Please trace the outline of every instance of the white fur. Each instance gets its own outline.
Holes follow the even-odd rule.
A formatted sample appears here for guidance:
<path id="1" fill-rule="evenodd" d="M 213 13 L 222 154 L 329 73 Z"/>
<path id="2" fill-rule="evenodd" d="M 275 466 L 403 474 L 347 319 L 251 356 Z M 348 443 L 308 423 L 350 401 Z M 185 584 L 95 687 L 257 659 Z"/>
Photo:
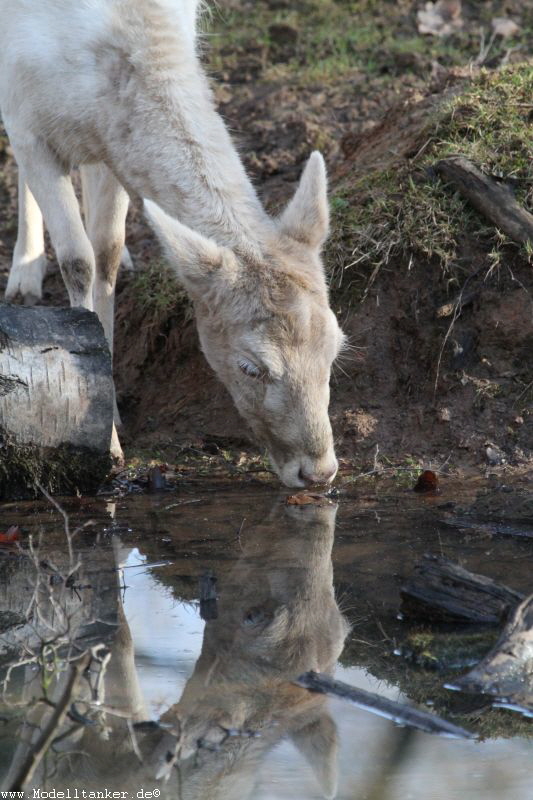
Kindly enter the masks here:
<path id="1" fill-rule="evenodd" d="M 211 92 L 196 53 L 195 26 L 199 0 L 4 0 L 0 0 L 0 107 L 21 172 L 21 224 L 7 298 L 19 292 L 28 300 L 40 299 L 44 265 L 41 211 L 50 234 L 72 304 L 97 310 L 112 348 L 115 280 L 124 248 L 124 229 L 129 193 L 153 202 L 146 205 L 179 276 L 194 300 L 202 346 L 207 358 L 234 397 L 237 407 L 270 451 L 275 468 L 285 482 L 295 486 L 331 479 L 337 469 L 327 411 L 329 372 L 342 338 L 330 309 L 318 251 L 329 230 L 325 167 L 320 154 L 312 154 L 293 200 L 278 221 L 268 217 L 255 193 L 223 122 L 214 108 Z M 237 364 L 260 355 L 244 351 L 246 335 L 258 331 L 271 360 L 282 365 L 275 376 L 265 369 L 265 381 L 245 379 Z M 70 169 L 81 165 L 85 213 L 84 226 L 70 179 Z"/>
<path id="2" fill-rule="evenodd" d="M 5 294 L 8 301 L 13 300 L 18 294 L 22 296 L 26 305 L 32 305 L 42 298 L 42 283 L 46 270 L 46 259 L 44 251 L 43 220 L 39 207 L 24 180 L 22 172 L 19 173 L 19 222 L 17 240 L 13 256 L 13 261 L 9 276 Z"/>

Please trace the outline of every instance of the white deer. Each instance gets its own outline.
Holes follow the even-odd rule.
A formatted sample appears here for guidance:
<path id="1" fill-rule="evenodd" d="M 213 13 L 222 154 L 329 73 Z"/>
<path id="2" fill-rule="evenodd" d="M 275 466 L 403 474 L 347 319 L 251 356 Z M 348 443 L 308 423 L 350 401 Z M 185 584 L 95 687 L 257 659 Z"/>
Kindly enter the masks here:
<path id="1" fill-rule="evenodd" d="M 328 413 L 330 369 L 344 339 L 331 308 L 320 253 L 329 225 L 325 164 L 319 152 L 311 155 L 293 199 L 278 219 L 270 218 L 262 207 L 223 122 L 215 109 L 207 80 L 197 55 L 195 29 L 199 0 L 0 0 L 0 109 L 20 170 L 20 224 L 8 297 L 19 291 L 30 301 L 40 298 L 44 263 L 42 215 L 49 232 L 72 305 L 97 310 L 112 350 L 115 282 L 123 248 L 128 195 L 145 197 L 145 207 L 178 276 L 194 302 L 200 341 L 207 360 L 233 396 L 237 408 L 267 451 L 283 483 L 296 487 L 333 480 L 337 467 Z M 70 168 L 81 166 L 85 212 L 85 227 L 70 179 Z"/>

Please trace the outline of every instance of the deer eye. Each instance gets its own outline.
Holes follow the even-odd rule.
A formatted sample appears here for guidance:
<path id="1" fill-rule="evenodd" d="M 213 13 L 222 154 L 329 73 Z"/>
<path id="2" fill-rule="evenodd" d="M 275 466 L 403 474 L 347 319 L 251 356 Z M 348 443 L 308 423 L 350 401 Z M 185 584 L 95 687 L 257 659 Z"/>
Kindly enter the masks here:
<path id="1" fill-rule="evenodd" d="M 251 362 L 244 359 L 240 359 L 238 363 L 240 370 L 245 374 L 250 377 L 258 379 L 264 377 L 264 371 L 256 365 Z"/>

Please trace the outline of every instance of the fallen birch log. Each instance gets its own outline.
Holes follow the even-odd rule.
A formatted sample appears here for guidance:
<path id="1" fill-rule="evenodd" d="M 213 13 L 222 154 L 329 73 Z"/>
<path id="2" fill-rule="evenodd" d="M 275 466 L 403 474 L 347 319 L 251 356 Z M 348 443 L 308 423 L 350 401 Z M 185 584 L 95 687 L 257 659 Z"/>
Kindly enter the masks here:
<path id="1" fill-rule="evenodd" d="M 446 181 L 452 184 L 478 211 L 495 225 L 513 241 L 520 244 L 533 243 L 533 216 L 517 202 L 508 186 L 499 183 L 485 174 L 467 159 L 461 156 L 454 156 L 439 161 L 433 169 Z"/>
<path id="2" fill-rule="evenodd" d="M 113 419 L 113 387 L 110 355 L 101 324 L 96 315 L 83 309 L 33 308 L 0 304 L 0 498 L 35 495 L 37 482 L 52 493 L 93 492 L 110 469 L 109 450 Z"/>
<path id="3" fill-rule="evenodd" d="M 523 599 L 523 595 L 484 576 L 473 573 L 450 561 L 428 554 L 415 568 L 413 574 L 400 590 L 401 598 L 401 612 L 406 616 L 439 622 L 496 625 L 500 624 Z"/>

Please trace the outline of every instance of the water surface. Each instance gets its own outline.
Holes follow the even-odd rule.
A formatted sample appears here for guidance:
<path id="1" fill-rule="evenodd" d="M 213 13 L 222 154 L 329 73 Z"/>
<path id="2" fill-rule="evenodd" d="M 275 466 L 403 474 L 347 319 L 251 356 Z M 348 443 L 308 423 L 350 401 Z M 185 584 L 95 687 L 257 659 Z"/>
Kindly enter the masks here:
<path id="1" fill-rule="evenodd" d="M 56 752 L 41 763 L 29 785 L 36 787 L 127 791 L 132 798 L 142 789 L 178 798 L 251 798 L 255 800 L 336 797 L 346 800 L 526 800 L 533 797 L 531 722 L 506 711 L 489 711 L 477 700 L 452 697 L 444 709 L 448 718 L 476 730 L 480 719 L 492 719 L 491 737 L 481 742 L 449 740 L 394 726 L 390 721 L 295 687 L 290 680 L 308 669 L 333 672 L 339 679 L 397 700 L 442 707 L 443 679 L 393 655 L 410 625 L 397 619 L 400 586 L 426 551 L 442 555 L 526 593 L 532 593 L 533 538 L 494 533 L 484 524 L 464 529 L 449 524 L 456 507 L 468 508 L 480 492 L 511 495 L 516 487 L 453 484 L 451 479 L 440 495 L 426 496 L 375 482 L 345 489 L 336 505 L 295 507 L 285 504 L 287 493 L 262 487 L 188 488 L 147 496 L 62 500 L 72 530 L 92 519 L 72 540 L 78 564 L 72 589 L 56 585 L 50 575 L 68 573 L 69 564 L 62 517 L 45 502 L 9 504 L 0 509 L 0 530 L 17 523 L 23 530 L 23 555 L 7 548 L 0 556 L 0 613 L 19 614 L 21 625 L 3 633 L 4 660 L 8 649 L 23 640 L 35 647 L 43 637 L 36 620 L 23 626 L 39 561 L 46 573 L 40 599 L 41 616 L 49 621 L 52 602 L 63 602 L 78 643 L 106 642 L 111 652 L 102 704 L 108 711 L 96 719 L 88 688 L 75 709 L 86 722 L 54 745 Z M 33 728 L 20 728 L 21 717 L 44 692 L 39 670 L 29 664 L 14 672 L 5 696 L 0 745 L 0 775 L 12 777 L 26 741 L 33 740 L 44 719 L 40 705 L 30 711 Z M 216 578 L 217 599 L 203 620 L 199 604 L 200 586 Z M 164 729 L 134 733 L 136 754 L 131 750 L 131 722 L 160 719 Z M 154 777 L 179 738 L 179 754 L 166 782 Z M 65 672 L 46 689 L 52 700 L 61 694 Z M 27 558 L 29 533 L 40 550 L 37 560 Z M 495 519 L 492 509 L 482 522 Z"/>

